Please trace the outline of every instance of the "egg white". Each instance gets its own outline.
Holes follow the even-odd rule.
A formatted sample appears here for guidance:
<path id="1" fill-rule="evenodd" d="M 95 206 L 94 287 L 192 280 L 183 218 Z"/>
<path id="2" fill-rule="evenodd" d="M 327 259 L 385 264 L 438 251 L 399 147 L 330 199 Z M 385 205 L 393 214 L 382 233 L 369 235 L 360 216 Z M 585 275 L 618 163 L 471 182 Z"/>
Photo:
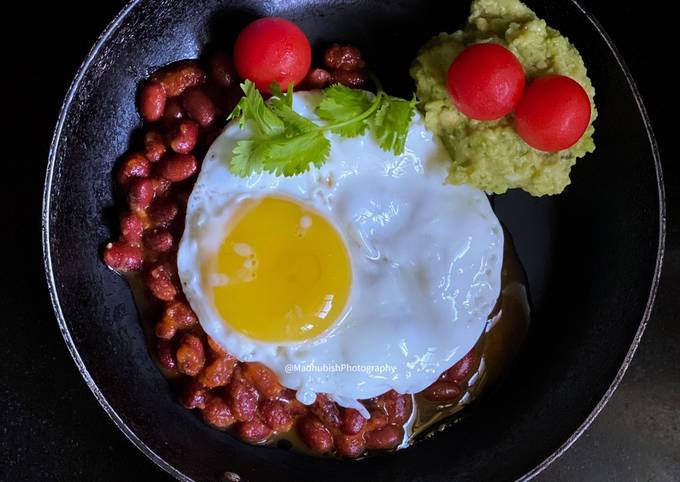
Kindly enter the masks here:
<path id="1" fill-rule="evenodd" d="M 227 351 L 242 361 L 260 361 L 275 372 L 284 386 L 297 390 L 302 403 L 313 403 L 316 393 L 329 393 L 340 405 L 364 408 L 355 401 L 373 397 L 392 389 L 400 393 L 416 393 L 427 387 L 471 349 L 484 330 L 488 316 L 499 296 L 504 233 L 483 192 L 470 186 L 453 186 L 444 183 L 450 159 L 440 141 L 425 128 L 420 115 L 414 114 L 403 154 L 399 156 L 381 150 L 371 133 L 351 139 L 327 133 L 332 145 L 329 160 L 321 167 L 287 179 L 261 172 L 242 179 L 229 172 L 228 163 L 236 141 L 250 136 L 248 129 L 240 130 L 236 122 L 227 126 L 208 151 L 188 203 L 185 230 L 178 251 L 178 267 L 183 289 L 204 330 Z M 210 298 L 211 287 L 203 285 L 200 268 L 204 259 L 218 251 L 226 224 L 242 200 L 268 195 L 284 195 L 315 208 L 334 224 L 347 243 L 353 276 L 350 298 L 342 317 L 320 337 L 302 342 L 269 343 L 251 339 L 229 327 L 229 321 L 221 319 Z M 318 92 L 302 92 L 294 94 L 294 110 L 322 124 L 313 112 L 321 97 Z"/>

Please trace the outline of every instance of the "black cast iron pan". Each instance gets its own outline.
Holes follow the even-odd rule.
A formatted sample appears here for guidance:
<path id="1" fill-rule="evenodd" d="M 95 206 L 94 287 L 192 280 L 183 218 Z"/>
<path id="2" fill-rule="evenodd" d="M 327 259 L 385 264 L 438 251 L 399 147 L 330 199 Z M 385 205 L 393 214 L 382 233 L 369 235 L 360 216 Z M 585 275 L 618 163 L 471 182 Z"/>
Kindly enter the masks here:
<path id="1" fill-rule="evenodd" d="M 56 316 L 67 344 L 86 382 L 113 421 L 149 458 L 180 480 L 234 480 L 235 473 L 244 480 L 506 480 L 533 476 L 563 452 L 581 434 L 603 406 L 622 377 L 641 336 L 652 305 L 662 259 L 664 232 L 663 188 L 657 150 L 645 111 L 629 72 L 597 22 L 575 2 L 566 0 L 528 1 L 532 8 L 571 40 L 582 53 L 597 93 L 596 153 L 579 162 L 572 172 L 573 184 L 559 197 L 534 198 L 517 191 L 495 198 L 495 211 L 512 234 L 528 275 L 534 306 L 532 330 L 517 363 L 501 384 L 467 409 L 467 415 L 443 432 L 397 454 L 354 461 L 315 458 L 272 448 L 252 447 L 213 429 L 176 403 L 167 383 L 151 360 L 130 290 L 124 281 L 100 262 L 101 247 L 112 237 L 112 164 L 127 148 L 131 132 L 141 123 L 133 102 L 138 82 L 158 67 L 178 59 L 198 56 L 207 44 L 229 45 L 241 27 L 256 16 L 277 15 L 292 19 L 303 28 L 314 44 L 337 41 L 359 45 L 390 93 L 407 96 L 413 89 L 407 67 L 424 40 L 441 31 L 452 31 L 466 20 L 468 1 L 445 2 L 410 0 L 395 2 L 353 0 L 323 1 L 136 0 L 129 4 L 108 27 L 82 65 L 67 96 L 54 135 L 46 181 L 43 217 L 45 265 Z"/>

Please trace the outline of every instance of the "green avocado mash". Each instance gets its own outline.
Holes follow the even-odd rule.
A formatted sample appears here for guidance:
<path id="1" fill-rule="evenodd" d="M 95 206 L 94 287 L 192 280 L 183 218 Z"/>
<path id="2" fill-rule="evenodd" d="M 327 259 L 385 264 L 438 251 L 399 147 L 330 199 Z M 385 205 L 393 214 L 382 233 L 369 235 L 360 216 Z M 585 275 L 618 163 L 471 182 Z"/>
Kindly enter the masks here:
<path id="1" fill-rule="evenodd" d="M 424 114 L 426 126 L 441 138 L 452 158 L 448 181 L 453 184 L 469 184 L 491 193 L 503 193 L 511 188 L 521 188 L 535 196 L 561 193 L 570 182 L 569 173 L 576 160 L 595 149 L 592 123 L 598 114 L 593 101 L 595 93 L 582 59 L 576 48 L 556 30 L 551 28 L 531 10 L 518 0 L 474 0 L 471 5 L 471 13 L 464 28 L 451 34 L 441 33 L 424 45 L 409 71 L 416 82 L 419 107 Z M 514 132 L 511 115 L 495 121 L 479 121 L 468 118 L 457 110 L 450 100 L 446 86 L 446 76 L 451 62 L 467 45 L 480 42 L 497 42 L 507 47 L 517 56 L 525 71 L 528 83 L 534 77 L 549 73 L 567 75 L 580 83 L 589 95 L 593 107 L 590 125 L 579 141 L 570 148 L 554 153 L 543 152 L 530 147 Z"/>

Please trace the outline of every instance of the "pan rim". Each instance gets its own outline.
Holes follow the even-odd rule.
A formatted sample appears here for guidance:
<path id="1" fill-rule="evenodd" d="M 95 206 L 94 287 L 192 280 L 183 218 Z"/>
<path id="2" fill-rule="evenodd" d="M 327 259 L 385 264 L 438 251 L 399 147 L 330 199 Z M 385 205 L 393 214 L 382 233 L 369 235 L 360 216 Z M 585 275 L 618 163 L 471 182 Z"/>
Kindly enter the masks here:
<path id="1" fill-rule="evenodd" d="M 50 243 L 50 212 L 53 174 L 64 124 L 82 80 L 102 47 L 121 25 L 128 15 L 142 0 L 130 0 L 107 26 L 97 39 L 78 69 L 62 104 L 49 149 L 42 203 L 42 240 L 44 268 L 51 302 L 59 328 L 71 356 L 84 380 L 98 402 L 117 427 L 144 455 L 170 475 L 183 482 L 194 482 L 192 479 L 167 462 L 136 435 L 110 404 L 93 379 L 79 353 L 64 316 L 54 275 Z M 565 442 L 531 470 L 516 480 L 527 481 L 537 476 L 570 448 L 587 429 L 607 404 L 623 378 L 636 352 L 652 312 L 660 279 L 665 249 L 666 225 L 666 208 L 664 183 L 659 151 L 649 116 L 632 74 L 611 38 L 593 14 L 581 5 L 578 0 L 569 0 L 591 23 L 612 53 L 628 84 L 642 119 L 652 153 L 656 174 L 659 209 L 659 229 L 655 268 L 646 305 L 633 341 L 614 379 L 599 401 L 581 424 Z"/>
<path id="2" fill-rule="evenodd" d="M 659 225 L 657 253 L 655 268 L 648 298 L 641 321 L 632 343 L 614 379 L 602 397 L 584 421 L 566 441 L 531 471 L 517 480 L 526 481 L 530 480 L 538 475 L 569 449 L 588 428 L 604 408 L 611 398 L 621 382 L 635 354 L 645 330 L 653 309 L 661 274 L 665 251 L 666 223 L 666 213 L 665 190 L 659 150 L 649 116 L 632 74 L 622 56 L 611 38 L 604 28 L 590 11 L 581 5 L 578 0 L 570 0 L 573 5 L 584 15 L 597 31 L 605 42 L 623 73 L 627 83 L 630 88 L 643 121 L 654 160 L 657 182 L 657 193 L 659 200 Z"/>
<path id="3" fill-rule="evenodd" d="M 71 107 L 72 102 L 80 86 L 82 80 L 99 51 L 115 31 L 123 22 L 127 16 L 141 0 L 130 0 L 107 26 L 97 39 L 79 67 L 73 80 L 70 85 L 60 110 L 50 146 L 42 202 L 42 237 L 43 259 L 49 294 L 54 312 L 62 335 L 72 358 L 76 365 L 79 372 L 97 401 L 119 430 L 147 457 L 171 476 L 183 482 L 192 482 L 194 481 L 167 462 L 138 437 L 112 407 L 95 382 L 81 357 L 68 327 L 62 310 L 52 264 L 50 241 L 50 216 L 52 181 L 61 137 L 66 117 Z"/>

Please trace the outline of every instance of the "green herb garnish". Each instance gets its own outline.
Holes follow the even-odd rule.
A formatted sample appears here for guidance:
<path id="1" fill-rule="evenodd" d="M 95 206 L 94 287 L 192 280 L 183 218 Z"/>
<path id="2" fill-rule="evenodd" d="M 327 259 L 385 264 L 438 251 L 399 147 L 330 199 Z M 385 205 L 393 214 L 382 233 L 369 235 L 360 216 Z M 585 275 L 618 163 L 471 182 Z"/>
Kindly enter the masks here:
<path id="1" fill-rule="evenodd" d="M 252 82 L 247 80 L 241 85 L 244 95 L 227 119 L 238 119 L 241 129 L 247 124 L 252 126 L 253 135 L 250 139 L 238 141 L 232 153 L 230 168 L 235 175 L 245 177 L 255 172 L 265 171 L 276 175 L 293 176 L 307 171 L 311 165 L 320 166 L 327 160 L 330 152 L 330 142 L 325 135 L 326 130 L 345 137 L 353 137 L 364 134 L 367 128 L 373 133 L 382 149 L 398 155 L 403 153 L 408 129 L 415 105 L 415 95 L 411 101 L 388 96 L 376 80 L 377 93 L 373 95 L 366 91 L 348 88 L 339 84 L 332 85 L 322 91 L 322 99 L 316 110 L 317 115 L 328 124 L 321 126 L 292 110 L 293 93 L 291 87 L 285 94 L 274 84 L 270 89 L 273 95 L 268 105 Z"/>
<path id="2" fill-rule="evenodd" d="M 410 101 L 397 98 L 391 98 L 390 102 L 382 104 L 373 118 L 371 118 L 371 126 L 374 133 L 379 142 L 380 147 L 384 150 L 393 152 L 399 154 L 403 152 L 410 122 L 417 101 L 415 93 Z"/>

